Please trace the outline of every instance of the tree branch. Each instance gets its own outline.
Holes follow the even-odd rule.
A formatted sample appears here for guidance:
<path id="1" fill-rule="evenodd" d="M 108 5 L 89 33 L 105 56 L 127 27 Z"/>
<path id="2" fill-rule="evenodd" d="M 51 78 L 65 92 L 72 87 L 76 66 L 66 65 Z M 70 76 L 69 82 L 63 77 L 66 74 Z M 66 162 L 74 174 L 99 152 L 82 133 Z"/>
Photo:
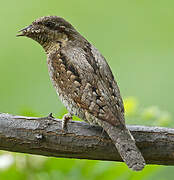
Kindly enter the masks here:
<path id="1" fill-rule="evenodd" d="M 22 152 L 41 155 L 48 156 L 71 158 L 90 159 L 102 160 L 117 161 L 122 161 L 115 147 L 112 142 L 109 138 L 106 133 L 102 133 L 102 129 L 99 127 L 89 125 L 83 122 L 76 122 L 72 121 L 68 123 L 68 129 L 66 133 L 61 129 L 61 121 L 57 119 L 52 120 L 48 118 L 40 118 L 19 116 L 15 116 L 8 114 L 1 113 L 0 116 L 0 149 L 5 150 L 17 152 Z M 174 129 L 158 127 L 132 126 L 127 126 L 130 130 L 136 141 L 137 145 L 141 151 L 146 161 L 146 163 L 151 164 L 174 165 Z"/>

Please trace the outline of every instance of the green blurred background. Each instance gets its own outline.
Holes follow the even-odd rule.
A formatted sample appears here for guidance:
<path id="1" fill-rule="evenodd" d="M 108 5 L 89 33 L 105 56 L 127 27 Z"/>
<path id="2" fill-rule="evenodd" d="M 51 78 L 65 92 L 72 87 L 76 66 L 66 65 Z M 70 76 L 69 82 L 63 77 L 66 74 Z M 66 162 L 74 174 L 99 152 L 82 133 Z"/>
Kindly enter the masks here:
<path id="1" fill-rule="evenodd" d="M 173 101 L 174 99 L 172 95 L 174 90 L 173 78 L 174 74 L 173 69 L 174 63 L 173 59 L 174 55 L 174 0 L 160 0 L 156 1 L 144 0 L 126 0 L 94 1 L 90 0 L 86 1 L 79 0 L 63 1 L 58 0 L 46 1 L 36 0 L 24 1 L 20 0 L 6 1 L 1 0 L 0 13 L 0 50 L 0 112 L 6 112 L 16 114 L 41 116 L 48 115 L 49 112 L 53 112 L 57 117 L 61 117 L 66 111 L 57 97 L 49 79 L 46 62 L 46 56 L 40 45 L 30 39 L 24 38 L 15 38 L 17 31 L 28 25 L 38 17 L 48 15 L 57 15 L 63 17 L 74 25 L 78 31 L 82 34 L 99 49 L 108 61 L 119 84 L 122 96 L 124 96 L 127 115 L 127 123 L 132 124 L 138 124 L 168 126 L 173 127 L 173 118 L 174 114 Z M 81 160 L 73 160 L 53 158 L 49 158 L 20 154 L 1 152 L 0 157 L 0 180 L 12 179 L 19 180 L 47 180 L 51 179 L 56 180 L 61 178 L 61 180 L 96 179 L 118 180 L 133 179 L 158 179 L 160 180 L 173 179 L 173 175 L 174 167 L 154 166 L 148 166 L 141 172 L 136 173 L 131 171 L 122 163 Z"/>

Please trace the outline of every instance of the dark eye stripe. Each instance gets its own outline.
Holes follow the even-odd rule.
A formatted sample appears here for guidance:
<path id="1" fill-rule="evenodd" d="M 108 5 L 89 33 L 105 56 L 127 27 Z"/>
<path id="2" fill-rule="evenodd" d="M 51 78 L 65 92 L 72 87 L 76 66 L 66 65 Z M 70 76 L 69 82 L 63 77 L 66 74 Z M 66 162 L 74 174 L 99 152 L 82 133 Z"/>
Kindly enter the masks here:
<path id="1" fill-rule="evenodd" d="M 55 27 L 55 23 L 54 23 L 50 21 L 46 22 L 45 21 L 44 25 L 49 28 L 54 28 Z"/>

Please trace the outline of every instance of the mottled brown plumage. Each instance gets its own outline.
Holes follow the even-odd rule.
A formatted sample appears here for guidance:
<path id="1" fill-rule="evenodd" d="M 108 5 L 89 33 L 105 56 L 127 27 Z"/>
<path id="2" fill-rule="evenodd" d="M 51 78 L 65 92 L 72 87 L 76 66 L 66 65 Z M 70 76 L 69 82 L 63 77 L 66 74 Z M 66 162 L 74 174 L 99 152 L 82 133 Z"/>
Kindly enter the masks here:
<path id="1" fill-rule="evenodd" d="M 95 124 L 101 126 L 109 135 L 115 145 L 121 156 L 128 166 L 134 170 L 142 170 L 145 164 L 144 159 L 135 144 L 135 142 L 129 131 L 126 129 L 124 117 L 124 109 L 122 100 L 118 86 L 108 65 L 105 59 L 96 48 L 92 45 L 74 29 L 74 27 L 62 18 L 55 16 L 48 16 L 46 17 L 42 17 L 36 20 L 29 26 L 23 29 L 18 36 L 25 36 L 33 39 L 41 44 L 47 54 L 47 59 L 49 74 L 56 91 L 69 113 L 69 117 L 75 115 L 91 124 Z"/>

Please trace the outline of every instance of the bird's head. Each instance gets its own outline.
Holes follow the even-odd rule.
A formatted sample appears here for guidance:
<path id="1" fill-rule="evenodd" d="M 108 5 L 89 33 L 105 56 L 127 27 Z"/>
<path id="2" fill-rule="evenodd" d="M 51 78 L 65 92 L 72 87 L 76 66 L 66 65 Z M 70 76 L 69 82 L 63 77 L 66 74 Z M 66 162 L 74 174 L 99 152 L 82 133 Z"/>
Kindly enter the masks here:
<path id="1" fill-rule="evenodd" d="M 69 23 L 62 18 L 57 16 L 44 16 L 46 17 L 42 17 L 36 20 L 30 25 L 23 29 L 18 32 L 20 33 L 16 35 L 19 36 L 25 36 L 30 38 L 36 41 L 40 44 L 45 48 L 46 48 L 52 43 L 54 43 L 65 40 L 65 39 L 74 37 L 75 36 L 78 34 L 77 32 L 70 23 Z"/>

